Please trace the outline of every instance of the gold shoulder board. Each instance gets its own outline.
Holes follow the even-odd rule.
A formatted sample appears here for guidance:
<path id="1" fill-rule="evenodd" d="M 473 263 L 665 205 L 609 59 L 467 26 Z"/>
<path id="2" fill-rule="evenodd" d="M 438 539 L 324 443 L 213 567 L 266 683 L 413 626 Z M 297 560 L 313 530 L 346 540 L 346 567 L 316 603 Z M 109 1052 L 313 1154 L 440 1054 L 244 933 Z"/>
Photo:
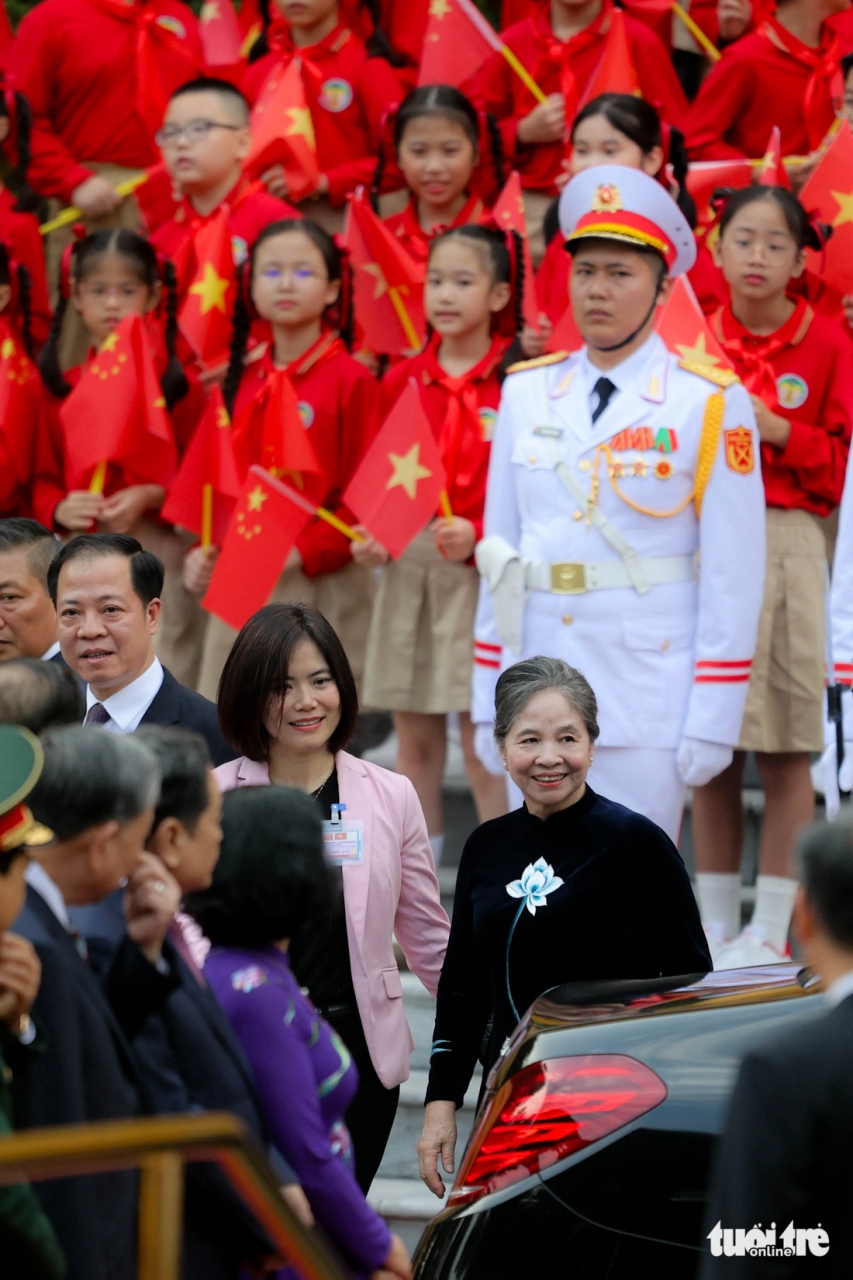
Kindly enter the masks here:
<path id="1" fill-rule="evenodd" d="M 706 365 L 687 359 L 683 359 L 678 362 L 680 368 L 703 378 L 724 389 L 729 387 L 740 381 L 738 375 L 730 368 L 718 368 Z"/>
<path id="2" fill-rule="evenodd" d="M 543 355 L 533 359 L 517 362 L 509 366 L 507 370 L 507 374 L 534 369 L 562 362 L 567 359 L 570 353 L 567 350 Z"/>

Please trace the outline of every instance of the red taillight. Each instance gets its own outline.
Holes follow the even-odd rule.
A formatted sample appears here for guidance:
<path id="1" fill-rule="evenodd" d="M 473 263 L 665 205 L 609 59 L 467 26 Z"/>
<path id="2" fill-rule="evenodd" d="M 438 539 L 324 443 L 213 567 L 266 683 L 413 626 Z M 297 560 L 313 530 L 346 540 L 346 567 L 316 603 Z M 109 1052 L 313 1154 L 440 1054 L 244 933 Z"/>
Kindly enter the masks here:
<path id="1" fill-rule="evenodd" d="M 501 1189 L 549 1167 L 606 1136 L 658 1106 L 668 1096 L 665 1084 L 653 1071 L 633 1058 L 620 1055 L 588 1055 L 544 1060 L 524 1068 L 500 1088 L 479 1125 L 448 1201 L 456 1206 Z"/>

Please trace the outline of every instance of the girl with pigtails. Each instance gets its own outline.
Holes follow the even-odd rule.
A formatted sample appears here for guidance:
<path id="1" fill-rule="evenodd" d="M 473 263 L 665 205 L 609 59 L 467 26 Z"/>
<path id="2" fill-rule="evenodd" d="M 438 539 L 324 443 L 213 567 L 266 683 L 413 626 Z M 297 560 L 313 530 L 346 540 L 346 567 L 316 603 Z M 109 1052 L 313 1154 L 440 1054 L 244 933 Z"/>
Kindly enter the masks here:
<path id="1" fill-rule="evenodd" d="M 509 348 L 522 328 L 523 262 L 519 236 L 469 224 L 445 231 L 430 243 L 423 299 L 431 333 L 425 351 L 391 369 L 379 387 L 377 422 L 382 423 L 411 379 L 415 380 L 445 463 L 450 514 L 435 518 L 396 562 L 365 529 L 366 542 L 353 545 L 354 560 L 369 567 L 384 565 L 368 639 L 364 696 L 366 706 L 393 710 L 399 743 L 397 769 L 412 780 L 423 806 L 436 863 L 443 851 L 442 782 L 446 751 L 446 714 L 458 713 L 465 763 L 481 822 L 506 812 L 506 782 L 490 776 L 474 754 L 474 729 L 470 719 L 474 619 L 479 578 L 472 558 L 482 527 L 491 438 L 500 401 L 503 369 Z"/>
<path id="2" fill-rule="evenodd" d="M 14 276 L 12 297 L 6 309 L 5 317 L 22 339 L 26 336 L 27 350 L 32 358 L 47 339 L 52 317 L 48 293 L 43 242 L 33 210 L 39 200 L 28 184 L 32 116 L 28 100 L 10 87 L 0 77 L 0 155 L 13 175 L 16 195 L 0 182 L 0 242 L 5 246 Z"/>
<path id="3" fill-rule="evenodd" d="M 230 361 L 223 392 L 232 421 L 232 437 L 241 478 L 252 464 L 260 465 L 301 491 L 315 506 L 323 505 L 351 525 L 354 519 L 340 500 L 372 436 L 375 383 L 367 370 L 348 353 L 352 340 L 352 296 L 349 263 L 328 232 L 309 220 L 285 219 L 267 226 L 252 247 L 235 309 Z M 341 637 L 357 679 L 361 678 L 373 591 L 371 573 L 353 561 L 350 541 L 327 523 L 315 517 L 299 535 L 270 601 L 299 601 L 316 605 Z M 198 691 L 215 700 L 220 674 L 238 632 L 214 615 L 210 617 L 205 640 Z M 185 583 L 195 593 L 207 589 L 215 557 L 198 547 L 186 558 Z M 267 322 L 269 341 L 246 358 L 248 333 L 255 319 Z"/>

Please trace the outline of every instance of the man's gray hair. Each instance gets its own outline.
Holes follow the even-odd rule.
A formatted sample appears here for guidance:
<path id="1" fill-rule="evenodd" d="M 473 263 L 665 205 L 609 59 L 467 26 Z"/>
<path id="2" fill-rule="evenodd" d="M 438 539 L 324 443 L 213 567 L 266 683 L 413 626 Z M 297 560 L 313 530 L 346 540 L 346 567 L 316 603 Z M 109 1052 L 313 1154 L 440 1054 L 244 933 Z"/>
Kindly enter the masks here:
<path id="1" fill-rule="evenodd" d="M 37 820 L 52 829 L 60 842 L 72 839 L 93 827 L 112 820 L 124 824 L 139 816 L 145 809 L 156 805 L 160 787 L 160 765 L 152 749 L 131 735 L 117 735 L 100 728 L 79 726 L 49 729 L 40 736 L 45 758 L 43 772 L 27 802 Z"/>
<path id="2" fill-rule="evenodd" d="M 591 741 L 595 741 L 599 735 L 596 697 L 586 678 L 578 671 L 560 659 L 542 656 L 537 656 L 515 664 L 500 675 L 496 688 L 496 710 L 494 735 L 497 742 L 503 745 L 514 722 L 532 698 L 540 693 L 553 690 L 562 694 L 581 716 Z"/>

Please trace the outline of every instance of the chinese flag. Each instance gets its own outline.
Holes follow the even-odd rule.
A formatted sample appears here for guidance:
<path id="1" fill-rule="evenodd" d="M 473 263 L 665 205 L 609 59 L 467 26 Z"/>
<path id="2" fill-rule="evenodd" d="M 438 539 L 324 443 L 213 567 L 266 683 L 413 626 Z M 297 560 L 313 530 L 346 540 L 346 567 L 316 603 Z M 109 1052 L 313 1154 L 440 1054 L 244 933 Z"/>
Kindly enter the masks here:
<path id="1" fill-rule="evenodd" d="M 486 58 L 502 47 L 499 37 L 471 0 L 431 0 L 427 25 L 420 62 L 418 85 L 445 84 L 458 87 L 475 74 Z"/>
<path id="2" fill-rule="evenodd" d="M 328 488 L 327 478 L 299 412 L 297 396 L 291 378 L 281 369 L 268 378 L 263 394 L 247 405 L 235 419 L 233 437 L 235 455 L 241 475 L 248 469 L 260 443 L 261 464 L 272 477 L 286 480 L 307 497 L 315 500 L 315 505 L 323 500 Z"/>
<path id="3" fill-rule="evenodd" d="M 685 275 L 676 280 L 667 303 L 659 309 L 655 329 L 670 351 L 681 359 L 692 361 L 705 367 L 717 369 L 730 368 L 730 363 L 709 326 L 690 283 Z"/>
<path id="4" fill-rule="evenodd" d="M 241 61 L 244 36 L 231 0 L 206 0 L 202 6 L 199 19 L 199 29 L 205 61 L 208 67 L 228 67 L 236 65 Z"/>
<path id="5" fill-rule="evenodd" d="M 425 266 L 416 263 L 370 207 L 361 190 L 349 199 L 344 235 L 353 270 L 355 311 L 365 344 L 371 351 L 396 355 L 412 354 L 424 344 L 426 325 L 422 301 Z"/>
<path id="6" fill-rule="evenodd" d="M 853 291 L 853 134 L 848 123 L 844 121 L 800 194 L 800 200 L 807 211 L 832 228 L 833 232 L 823 253 L 808 251 L 808 271 L 825 280 L 844 295 Z"/>
<path id="7" fill-rule="evenodd" d="M 315 190 L 320 175 L 313 122 L 305 97 L 300 59 L 294 57 L 286 67 L 279 62 L 267 77 L 251 115 L 252 145 L 244 166 L 247 176 L 257 178 L 271 165 L 281 164 L 286 172 L 289 199 L 296 204 Z"/>
<path id="8" fill-rule="evenodd" d="M 299 534 L 311 518 L 311 512 L 291 501 L 284 486 L 260 467 L 253 465 L 249 470 L 226 533 L 202 607 L 238 630 L 255 612 L 266 604 Z"/>
<path id="9" fill-rule="evenodd" d="M 139 483 L 151 483 L 168 487 L 175 473 L 177 452 L 143 319 L 131 314 L 108 336 L 58 411 L 65 441 L 69 488 L 86 488 L 96 467 L 107 460 L 120 466 Z"/>
<path id="10" fill-rule="evenodd" d="M 638 78 L 632 59 L 630 46 L 624 24 L 624 13 L 615 9 L 612 14 L 610 27 L 602 57 L 586 88 L 580 107 L 604 93 L 614 93 L 641 96 Z"/>
<path id="11" fill-rule="evenodd" d="M 696 205 L 699 226 L 706 226 L 715 220 L 717 216 L 710 203 L 715 189 L 729 187 L 737 189 L 751 185 L 753 178 L 752 162 L 746 158 L 742 159 L 717 160 L 692 163 L 688 169 L 686 186 Z"/>
<path id="12" fill-rule="evenodd" d="M 437 445 L 423 407 L 416 382 L 410 379 L 361 462 L 343 497 L 343 501 L 357 516 L 360 521 L 394 558 L 398 559 L 435 513 L 446 484 L 446 476 Z"/>
<path id="13" fill-rule="evenodd" d="M 522 238 L 524 292 L 523 297 L 524 324 L 538 333 L 540 328 L 539 321 L 539 312 L 535 295 L 535 276 L 529 247 L 519 172 L 514 170 L 507 181 L 492 210 L 491 219 L 503 231 L 516 231 Z"/>
<path id="14" fill-rule="evenodd" d="M 164 519 L 189 530 L 200 537 L 204 537 L 204 488 L 208 485 L 211 498 L 211 542 L 221 547 L 241 486 L 231 437 L 230 422 L 219 385 L 213 384 L 207 408 L 194 433 L 161 512 Z"/>
<path id="15" fill-rule="evenodd" d="M 237 287 L 230 231 L 226 212 L 221 210 L 198 229 L 193 238 L 192 251 L 194 260 L 188 288 L 178 316 L 181 332 L 203 365 L 212 368 L 226 360 L 230 346 L 233 310 Z"/>
<path id="16" fill-rule="evenodd" d="M 781 129 L 774 125 L 764 156 L 755 171 L 754 181 L 757 185 L 782 186 L 791 190 L 791 185 L 782 159 L 781 142 Z"/>

